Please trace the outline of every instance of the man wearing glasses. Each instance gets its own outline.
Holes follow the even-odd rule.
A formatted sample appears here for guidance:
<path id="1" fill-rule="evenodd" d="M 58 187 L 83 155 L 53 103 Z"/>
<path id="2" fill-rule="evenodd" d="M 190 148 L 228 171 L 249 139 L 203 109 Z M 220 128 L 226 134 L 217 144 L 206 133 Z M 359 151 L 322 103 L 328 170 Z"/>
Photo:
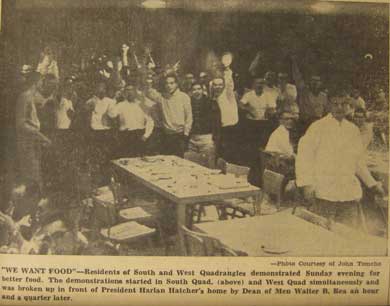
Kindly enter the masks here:
<path id="1" fill-rule="evenodd" d="M 378 194 L 384 194 L 381 184 L 375 181 L 368 170 L 364 158 L 365 152 L 359 129 L 352 123 L 346 120 L 345 116 L 349 97 L 344 93 L 333 92 L 329 93 L 330 113 L 312 124 L 299 142 L 296 163 L 296 181 L 298 188 L 302 186 L 304 197 L 311 205 L 314 212 L 327 218 L 330 225 L 334 222 L 344 223 L 352 227 L 358 227 L 358 203 L 362 196 L 362 190 L 358 177 L 369 188 Z"/>

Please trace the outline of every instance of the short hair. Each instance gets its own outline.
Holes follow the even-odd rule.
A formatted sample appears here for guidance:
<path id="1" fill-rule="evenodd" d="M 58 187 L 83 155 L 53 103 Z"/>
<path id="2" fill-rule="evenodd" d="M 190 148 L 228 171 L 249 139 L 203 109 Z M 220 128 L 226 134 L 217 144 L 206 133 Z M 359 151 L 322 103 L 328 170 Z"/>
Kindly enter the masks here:
<path id="1" fill-rule="evenodd" d="M 286 106 L 280 108 L 279 112 L 278 113 L 280 119 L 284 113 L 294 114 L 295 113 L 299 113 L 299 109 L 298 107 L 293 105 L 288 105 L 289 104 L 285 105 Z M 295 107 L 295 111 L 294 109 Z"/>
<path id="2" fill-rule="evenodd" d="M 276 77 L 276 73 L 272 71 L 267 71 L 264 76 L 264 79 L 270 78 L 270 77 L 274 78 Z"/>
<path id="3" fill-rule="evenodd" d="M 164 81 L 166 82 L 168 78 L 173 78 L 177 84 L 179 83 L 178 78 L 176 74 L 169 74 L 165 76 Z"/>
<path id="4" fill-rule="evenodd" d="M 194 83 L 192 83 L 191 88 L 192 90 L 194 86 L 200 86 L 202 89 L 202 85 L 197 79 Z"/>
<path id="5" fill-rule="evenodd" d="M 333 87 L 330 87 L 327 95 L 329 100 L 336 97 L 347 97 L 349 96 L 347 90 L 345 88 L 336 86 L 331 86 Z"/>
<path id="6" fill-rule="evenodd" d="M 222 80 L 223 82 L 223 84 L 225 84 L 225 80 L 224 77 L 220 76 L 216 76 L 212 78 L 211 83 L 213 85 L 215 80 Z"/>

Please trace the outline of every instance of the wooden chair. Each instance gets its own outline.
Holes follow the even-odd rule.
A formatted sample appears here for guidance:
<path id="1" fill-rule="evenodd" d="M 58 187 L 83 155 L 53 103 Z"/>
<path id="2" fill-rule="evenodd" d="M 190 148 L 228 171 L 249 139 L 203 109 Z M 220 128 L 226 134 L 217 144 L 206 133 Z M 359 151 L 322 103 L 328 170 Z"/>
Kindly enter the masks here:
<path id="1" fill-rule="evenodd" d="M 221 158 L 218 158 L 216 164 L 217 169 L 219 169 L 223 172 L 222 173 L 226 174 L 226 164 L 227 164 L 225 160 Z"/>
<path id="2" fill-rule="evenodd" d="M 345 238 L 350 239 L 354 239 L 358 236 L 362 234 L 362 232 L 360 232 L 355 229 L 340 223 L 336 223 L 331 224 L 327 218 L 323 217 L 312 212 L 302 207 L 296 207 L 294 214 L 299 217 L 309 222 L 322 227 L 323 228 L 333 232 Z M 364 235 L 368 234 L 363 229 Z"/>
<path id="3" fill-rule="evenodd" d="M 139 207 L 132 207 L 137 209 L 129 212 L 129 208 L 121 209 L 128 201 L 124 195 L 120 187 L 121 186 L 112 179 L 111 186 L 105 186 L 98 189 L 99 193 L 92 196 L 94 202 L 96 226 L 100 231 L 100 235 L 106 239 L 121 244 L 125 244 L 146 236 L 149 247 L 154 246 L 151 239 L 156 230 L 138 222 L 152 217 L 152 216 Z"/>
<path id="4" fill-rule="evenodd" d="M 189 256 L 239 256 L 239 254 L 233 250 L 225 246 L 217 239 L 206 234 L 189 230 L 186 226 L 182 226 L 181 230 L 182 230 L 185 242 L 186 249 Z M 245 254 L 240 253 L 241 256 Z"/>
<path id="5" fill-rule="evenodd" d="M 207 155 L 206 154 L 198 153 L 192 151 L 188 151 L 184 153 L 184 159 L 194 162 L 205 167 L 209 167 L 209 160 Z"/>
<path id="6" fill-rule="evenodd" d="M 247 216 L 251 216 L 255 215 L 256 208 L 254 206 L 254 201 L 251 197 L 249 198 L 237 198 L 226 200 L 224 201 L 225 205 L 220 207 L 220 213 L 223 219 L 232 218 L 242 218 Z M 226 174 L 233 174 L 238 177 L 243 177 L 247 180 L 250 168 L 226 162 L 226 161 L 221 158 L 217 159 L 217 165 L 222 172 Z"/>
<path id="7" fill-rule="evenodd" d="M 187 216 L 192 222 L 193 223 L 197 223 L 204 222 L 204 217 L 206 217 L 206 206 L 215 206 L 213 202 L 209 204 L 195 205 L 189 209 Z M 207 155 L 194 152 L 190 151 L 188 151 L 184 153 L 184 159 L 189 160 L 205 167 L 209 167 L 209 160 L 207 156 Z M 217 216 L 218 214 L 218 219 L 220 219 L 220 211 L 216 206 Z M 212 221 L 216 221 L 218 220 L 214 220 L 210 219 L 212 220 L 208 220 L 208 222 Z"/>
<path id="8" fill-rule="evenodd" d="M 266 194 L 275 196 L 277 208 L 279 209 L 282 198 L 283 190 L 285 186 L 285 176 L 283 175 L 267 169 L 264 171 L 263 178 L 263 189 Z"/>

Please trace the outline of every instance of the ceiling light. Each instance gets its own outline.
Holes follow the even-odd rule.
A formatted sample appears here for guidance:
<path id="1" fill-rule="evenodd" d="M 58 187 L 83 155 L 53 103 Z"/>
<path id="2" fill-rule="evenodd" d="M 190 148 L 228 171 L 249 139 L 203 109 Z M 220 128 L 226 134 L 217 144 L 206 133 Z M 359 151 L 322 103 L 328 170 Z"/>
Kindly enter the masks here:
<path id="1" fill-rule="evenodd" d="M 157 9 L 166 8 L 167 6 L 167 5 L 166 1 L 162 0 L 147 0 L 143 2 L 141 4 L 144 8 L 151 9 Z"/>
<path id="2" fill-rule="evenodd" d="M 319 13 L 328 13 L 334 10 L 335 9 L 335 5 L 331 3 L 327 2 L 318 2 L 314 4 L 311 7 L 313 10 Z"/>

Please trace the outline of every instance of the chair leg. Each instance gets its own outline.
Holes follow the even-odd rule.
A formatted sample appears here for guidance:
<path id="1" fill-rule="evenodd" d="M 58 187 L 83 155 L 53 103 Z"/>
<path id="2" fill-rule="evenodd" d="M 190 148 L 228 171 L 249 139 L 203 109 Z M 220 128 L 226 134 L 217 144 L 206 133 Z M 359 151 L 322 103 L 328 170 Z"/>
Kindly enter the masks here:
<path id="1" fill-rule="evenodd" d="M 264 194 L 262 192 L 261 194 L 257 194 L 254 198 L 254 203 L 253 201 L 254 209 L 254 215 L 257 216 L 261 215 L 261 205 L 264 198 Z"/>

